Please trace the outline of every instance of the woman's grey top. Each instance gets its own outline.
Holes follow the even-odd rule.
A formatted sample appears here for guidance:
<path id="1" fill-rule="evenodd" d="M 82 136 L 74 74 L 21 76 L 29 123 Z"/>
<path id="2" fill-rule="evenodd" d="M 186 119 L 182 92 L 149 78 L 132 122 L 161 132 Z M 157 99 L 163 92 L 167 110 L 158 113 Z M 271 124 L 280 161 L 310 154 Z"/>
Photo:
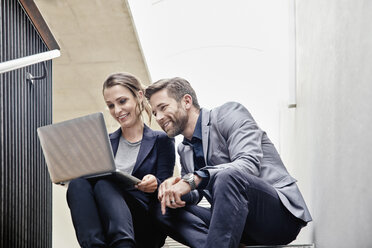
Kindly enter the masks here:
<path id="1" fill-rule="evenodd" d="M 128 141 L 122 136 L 120 138 L 118 149 L 116 154 L 115 159 L 116 168 L 120 170 L 129 174 L 131 174 L 135 165 L 139 151 L 141 143 L 141 140 L 136 142 L 132 143 Z"/>

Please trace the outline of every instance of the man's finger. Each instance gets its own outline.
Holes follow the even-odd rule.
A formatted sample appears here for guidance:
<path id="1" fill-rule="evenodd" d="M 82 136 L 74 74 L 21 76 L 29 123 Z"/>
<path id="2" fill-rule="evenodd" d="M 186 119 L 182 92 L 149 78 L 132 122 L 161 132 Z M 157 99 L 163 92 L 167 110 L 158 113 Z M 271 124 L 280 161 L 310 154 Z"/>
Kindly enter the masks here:
<path id="1" fill-rule="evenodd" d="M 166 201 L 165 197 L 164 197 L 161 202 L 161 210 L 163 215 L 165 215 L 166 211 Z"/>
<path id="2" fill-rule="evenodd" d="M 181 200 L 181 196 L 179 194 L 175 194 L 175 205 L 179 206 L 177 207 L 181 207 L 185 206 L 186 202 Z"/>

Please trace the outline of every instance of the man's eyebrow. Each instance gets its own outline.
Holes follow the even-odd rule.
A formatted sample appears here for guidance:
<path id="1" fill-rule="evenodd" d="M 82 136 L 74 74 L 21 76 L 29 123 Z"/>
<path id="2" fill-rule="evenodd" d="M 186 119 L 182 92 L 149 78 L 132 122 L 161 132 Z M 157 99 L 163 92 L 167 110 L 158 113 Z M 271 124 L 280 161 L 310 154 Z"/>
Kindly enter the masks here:
<path id="1" fill-rule="evenodd" d="M 167 105 L 164 103 L 160 103 L 155 107 L 158 108 L 162 106 Z"/>

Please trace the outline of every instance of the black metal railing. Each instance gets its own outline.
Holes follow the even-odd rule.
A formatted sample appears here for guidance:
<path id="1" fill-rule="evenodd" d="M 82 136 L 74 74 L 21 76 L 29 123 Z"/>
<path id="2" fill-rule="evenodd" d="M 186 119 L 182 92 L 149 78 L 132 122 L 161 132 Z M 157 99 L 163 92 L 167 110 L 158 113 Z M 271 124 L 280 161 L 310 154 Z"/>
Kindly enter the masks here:
<path id="1" fill-rule="evenodd" d="M 52 123 L 52 64 L 50 60 L 46 64 L 48 74 L 46 78 L 32 83 L 26 79 L 27 71 L 34 76 L 44 74 L 42 63 L 0 74 L 0 139 L 1 143 L 0 166 L 0 247 L 52 247 L 52 187 L 37 136 L 37 127 Z M 30 20 L 18 0 L 1 0 L 0 9 L 0 29 L 1 39 L 0 62 L 6 61 L 44 52 L 49 50 Z"/>

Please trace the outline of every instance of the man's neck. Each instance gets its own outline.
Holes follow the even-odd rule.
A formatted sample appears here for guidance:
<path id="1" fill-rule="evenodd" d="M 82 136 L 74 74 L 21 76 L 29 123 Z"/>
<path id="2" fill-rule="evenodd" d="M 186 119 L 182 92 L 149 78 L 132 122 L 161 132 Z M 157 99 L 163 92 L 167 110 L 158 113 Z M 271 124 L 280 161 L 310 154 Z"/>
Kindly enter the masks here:
<path id="1" fill-rule="evenodd" d="M 185 129 L 182 134 L 186 139 L 191 140 L 195 129 L 196 125 L 200 112 L 200 110 L 194 108 L 190 110 L 189 114 L 189 118 Z"/>

